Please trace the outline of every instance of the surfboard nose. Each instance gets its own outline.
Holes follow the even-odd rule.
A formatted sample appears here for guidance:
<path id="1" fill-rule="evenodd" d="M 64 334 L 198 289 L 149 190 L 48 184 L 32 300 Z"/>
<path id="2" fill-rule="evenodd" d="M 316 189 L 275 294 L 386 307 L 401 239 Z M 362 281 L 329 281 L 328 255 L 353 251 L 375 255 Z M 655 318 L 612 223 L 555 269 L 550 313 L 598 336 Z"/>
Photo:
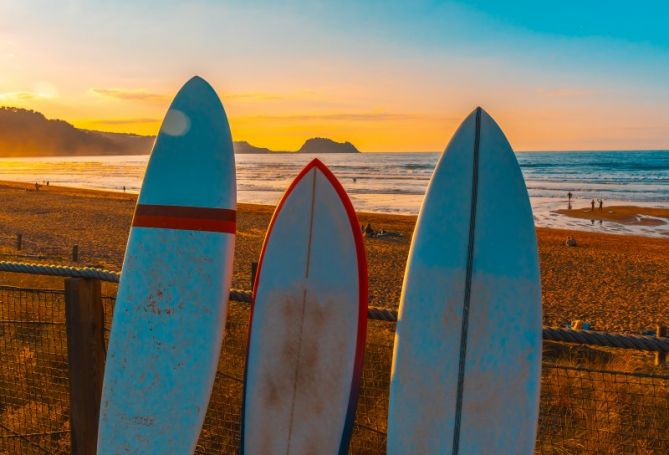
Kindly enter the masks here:
<path id="1" fill-rule="evenodd" d="M 188 113 L 185 120 L 192 125 L 195 116 L 202 120 L 209 118 L 216 121 L 216 117 L 222 117 L 227 125 L 227 118 L 221 102 L 213 87 L 206 81 L 199 76 L 193 76 L 180 88 L 171 104 L 164 121 L 159 134 L 166 133 L 173 136 L 180 135 L 173 132 L 173 111 L 179 111 L 183 114 Z M 181 134 L 188 134 L 189 129 L 185 129 Z"/>
<path id="2" fill-rule="evenodd" d="M 226 114 L 220 99 L 210 84 L 199 76 L 194 76 L 183 85 L 176 95 L 167 112 L 156 140 L 147 169 L 147 173 L 152 172 L 160 176 L 144 186 L 140 198 L 141 204 L 177 205 L 202 207 L 235 208 L 233 195 L 235 191 L 234 156 L 231 134 Z"/>

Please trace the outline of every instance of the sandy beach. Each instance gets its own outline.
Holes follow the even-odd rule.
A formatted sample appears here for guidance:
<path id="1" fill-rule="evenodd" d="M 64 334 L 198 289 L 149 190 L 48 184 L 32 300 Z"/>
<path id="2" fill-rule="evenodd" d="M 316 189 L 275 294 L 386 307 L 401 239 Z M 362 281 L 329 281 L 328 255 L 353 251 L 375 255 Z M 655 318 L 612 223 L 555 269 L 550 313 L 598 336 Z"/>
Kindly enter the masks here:
<path id="1" fill-rule="evenodd" d="M 539 228 L 538 233 L 542 277 L 544 325 L 560 326 L 569 321 L 580 320 L 590 323 L 594 329 L 637 333 L 651 329 L 658 323 L 669 323 L 669 239 L 628 236 Z M 95 266 L 120 271 L 136 195 L 48 186 L 35 191 L 35 185 L 0 181 L 0 256 L 1 260 Z M 359 219 L 362 224 L 371 223 L 373 228 L 400 233 L 398 237 L 365 238 L 369 266 L 370 304 L 395 308 L 399 299 L 405 265 L 415 221 L 414 216 L 359 213 Z M 238 212 L 238 230 L 233 287 L 249 289 L 251 263 L 257 260 L 266 229 L 273 211 L 271 206 L 240 204 Z M 61 288 L 63 279 L 4 273 L 1 284 L 12 285 Z M 633 214 L 646 213 L 639 208 L 627 207 L 615 213 Z M 71 262 L 72 247 L 79 245 L 80 263 Z M 564 240 L 569 236 L 574 236 L 579 246 L 567 247 Z M 22 233 L 22 250 L 16 248 L 16 233 Z M 106 285 L 105 293 L 114 293 L 113 285 Z"/>

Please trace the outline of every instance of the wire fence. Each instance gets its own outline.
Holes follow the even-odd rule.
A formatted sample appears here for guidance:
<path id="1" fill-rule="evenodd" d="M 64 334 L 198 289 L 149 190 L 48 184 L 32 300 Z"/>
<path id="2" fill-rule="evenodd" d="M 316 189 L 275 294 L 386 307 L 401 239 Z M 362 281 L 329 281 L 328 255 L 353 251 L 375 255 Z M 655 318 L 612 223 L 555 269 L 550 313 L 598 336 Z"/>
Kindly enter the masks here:
<path id="1" fill-rule="evenodd" d="M 70 438 L 69 417 L 69 391 L 67 361 L 67 349 L 63 291 L 28 289 L 0 286 L 0 453 L 24 454 L 39 453 L 69 453 Z"/>
<path id="2" fill-rule="evenodd" d="M 538 454 L 669 453 L 669 376 L 651 367 L 640 372 L 638 365 L 612 370 L 594 361 L 557 356 L 553 348 L 543 364 L 539 428 L 536 450 Z M 0 454 L 70 453 L 70 426 L 64 292 L 59 290 L 40 290 L 0 286 Z M 211 401 L 196 453 L 236 453 L 239 447 L 241 406 L 249 304 L 231 301 L 225 339 Z M 385 454 L 388 393 L 395 322 L 376 319 L 370 311 L 362 384 L 350 452 L 357 454 Z M 640 351 L 593 347 L 589 350 L 603 349 L 601 357 L 611 358 L 632 352 L 645 357 L 649 365 L 651 353 Z M 110 326 L 115 298 L 106 296 L 103 300 L 107 332 Z M 563 350 L 569 345 L 554 343 Z"/>

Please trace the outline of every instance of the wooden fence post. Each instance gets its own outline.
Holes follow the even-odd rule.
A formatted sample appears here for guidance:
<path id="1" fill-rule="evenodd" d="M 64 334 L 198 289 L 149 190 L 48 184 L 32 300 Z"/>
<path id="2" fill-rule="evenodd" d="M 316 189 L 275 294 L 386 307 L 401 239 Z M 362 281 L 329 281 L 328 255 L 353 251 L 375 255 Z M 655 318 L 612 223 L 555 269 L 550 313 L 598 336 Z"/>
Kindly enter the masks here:
<path id="1" fill-rule="evenodd" d="M 72 261 L 74 262 L 78 262 L 79 260 L 79 246 L 77 245 L 73 245 L 72 250 Z"/>
<path id="2" fill-rule="evenodd" d="M 76 455 L 94 455 L 96 451 L 99 413 L 105 362 L 104 329 L 104 312 L 101 296 L 101 284 L 99 280 L 76 278 L 66 278 L 65 283 L 66 325 L 67 337 L 69 380 L 71 427 L 71 454 Z"/>
<path id="3" fill-rule="evenodd" d="M 17 233 L 16 236 L 16 248 L 17 250 L 21 250 L 22 248 L 22 235 L 21 233 Z"/>
<path id="4" fill-rule="evenodd" d="M 654 366 L 666 366 L 666 352 L 655 352 L 655 359 Z M 667 337 L 667 326 L 656 325 L 656 337 Z"/>
<path id="5" fill-rule="evenodd" d="M 254 285 L 257 272 L 258 264 L 257 262 L 252 262 L 251 265 L 251 287 L 252 289 Z"/>

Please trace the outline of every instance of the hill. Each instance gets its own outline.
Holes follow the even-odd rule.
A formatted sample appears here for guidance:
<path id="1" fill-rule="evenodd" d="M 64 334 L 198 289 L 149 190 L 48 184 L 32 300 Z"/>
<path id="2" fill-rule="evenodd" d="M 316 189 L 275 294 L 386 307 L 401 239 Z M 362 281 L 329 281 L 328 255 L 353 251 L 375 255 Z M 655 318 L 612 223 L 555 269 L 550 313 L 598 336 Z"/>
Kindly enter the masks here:
<path id="1" fill-rule="evenodd" d="M 63 120 L 48 119 L 40 112 L 12 107 L 0 107 L 0 157 L 67 156 L 98 155 L 137 155 L 150 153 L 155 137 L 123 133 L 114 133 L 80 129 Z M 254 146 L 246 141 L 234 141 L 234 149 L 237 154 L 300 153 L 320 154 L 335 153 L 359 153 L 358 149 L 349 142 L 340 143 L 327 138 L 310 138 L 296 151 L 274 151 L 267 148 Z"/>
<path id="2" fill-rule="evenodd" d="M 267 148 L 259 147 L 252 145 L 246 141 L 233 141 L 233 146 L 235 154 L 242 154 L 273 153 L 277 153 Z"/>
<path id="3" fill-rule="evenodd" d="M 0 107 L 0 157 L 52 156 L 103 155 L 142 154 L 149 153 L 153 142 L 153 137 L 130 134 L 101 132 L 79 129 L 65 121 L 48 119 L 42 114 L 35 111 L 10 107 Z"/>

